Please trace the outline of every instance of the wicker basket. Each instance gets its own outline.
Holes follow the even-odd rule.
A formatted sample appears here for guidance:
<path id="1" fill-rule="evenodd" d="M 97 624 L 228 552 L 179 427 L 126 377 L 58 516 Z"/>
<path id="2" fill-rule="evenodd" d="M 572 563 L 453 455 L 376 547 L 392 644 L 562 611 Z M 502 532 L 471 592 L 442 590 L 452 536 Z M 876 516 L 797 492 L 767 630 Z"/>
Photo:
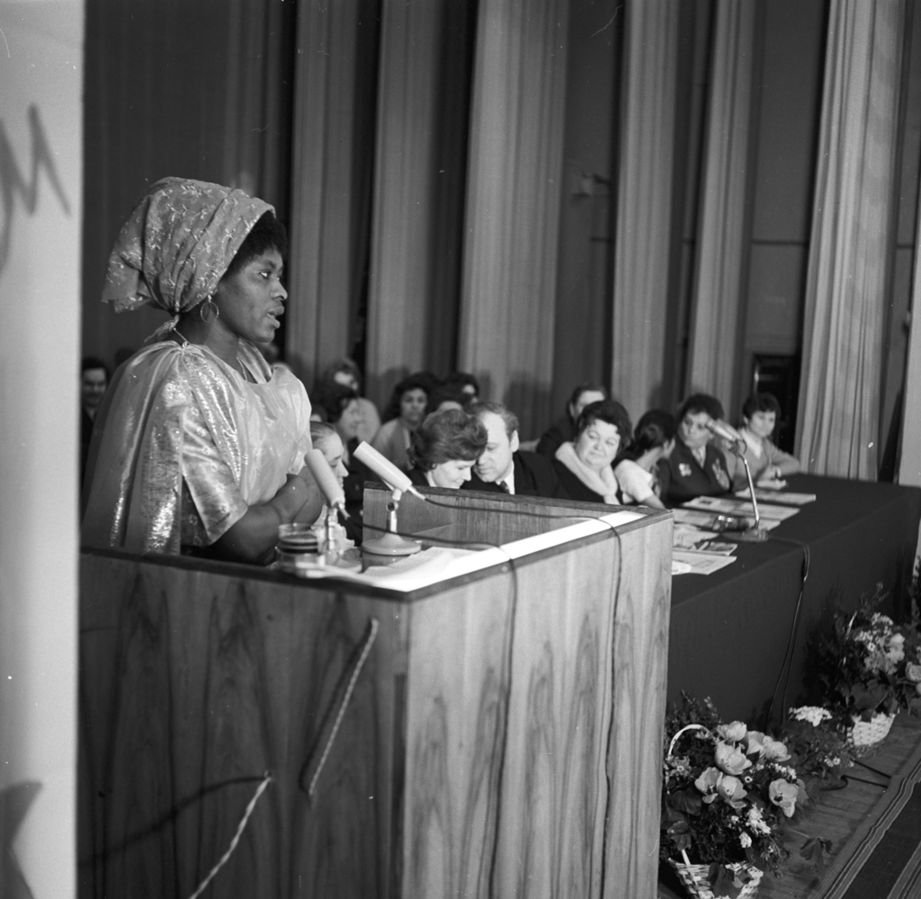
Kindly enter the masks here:
<path id="1" fill-rule="evenodd" d="M 722 899 L 714 894 L 711 888 L 708 875 L 710 866 L 705 864 L 690 864 L 684 855 L 685 860 L 681 862 L 669 860 L 689 895 L 695 899 Z M 760 869 L 745 862 L 726 865 L 735 874 L 741 871 L 745 872 L 749 878 L 736 895 L 740 899 L 752 899 L 756 896 L 763 873 Z"/>
<path id="2" fill-rule="evenodd" d="M 709 879 L 710 864 L 692 864 L 686 852 L 682 851 L 680 861 L 672 859 L 670 863 L 688 894 L 695 899 L 722 899 L 713 893 Z M 726 868 L 735 874 L 745 872 L 745 882 L 736 895 L 740 899 L 751 899 L 756 895 L 763 873 L 760 869 L 746 862 L 727 864 Z M 705 726 L 698 724 L 689 724 L 682 728 L 673 736 L 668 748 L 667 757 L 671 758 L 680 737 L 689 732 L 702 731 L 707 734 L 712 733 Z"/>
<path id="3" fill-rule="evenodd" d="M 888 735 L 892 726 L 895 716 L 894 714 L 877 713 L 868 722 L 852 716 L 853 725 L 847 732 L 847 740 L 850 745 L 858 749 L 871 747 L 883 741 Z"/>

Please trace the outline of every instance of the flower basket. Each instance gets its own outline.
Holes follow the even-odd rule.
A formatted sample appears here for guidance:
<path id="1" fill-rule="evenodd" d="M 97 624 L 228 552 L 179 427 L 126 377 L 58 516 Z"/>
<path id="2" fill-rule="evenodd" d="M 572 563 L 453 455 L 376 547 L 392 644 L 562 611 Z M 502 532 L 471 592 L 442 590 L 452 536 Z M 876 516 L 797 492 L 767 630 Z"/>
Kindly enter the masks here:
<path id="1" fill-rule="evenodd" d="M 709 865 L 688 863 L 686 855 L 683 863 L 670 859 L 670 863 L 688 894 L 695 899 L 723 899 L 727 894 L 714 894 L 709 881 Z M 752 899 L 756 896 L 763 873 L 759 868 L 745 862 L 729 864 L 727 867 L 737 879 L 744 882 L 737 892 L 733 892 L 733 896 L 743 899 Z"/>
<path id="2" fill-rule="evenodd" d="M 868 721 L 863 720 L 856 716 L 852 717 L 853 724 L 849 729 L 847 735 L 848 743 L 857 749 L 872 747 L 881 742 L 889 735 L 896 714 L 888 714 L 880 712 L 876 714 Z"/>

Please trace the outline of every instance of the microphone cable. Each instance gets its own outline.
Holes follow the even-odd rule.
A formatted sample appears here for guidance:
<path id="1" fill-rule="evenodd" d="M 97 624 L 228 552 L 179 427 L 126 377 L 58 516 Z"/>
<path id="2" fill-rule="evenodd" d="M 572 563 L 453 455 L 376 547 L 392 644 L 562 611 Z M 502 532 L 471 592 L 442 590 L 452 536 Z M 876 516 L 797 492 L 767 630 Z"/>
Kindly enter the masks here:
<path id="1" fill-rule="evenodd" d="M 803 557 L 801 567 L 800 585 L 791 621 L 789 635 L 776 682 L 771 696 L 766 715 L 765 724 L 770 725 L 774 712 L 778 691 L 782 688 L 780 698 L 782 715 L 786 714 L 785 706 L 796 636 L 805 596 L 806 583 L 808 579 L 811 560 L 810 548 L 807 543 L 793 539 L 768 534 L 769 542 L 785 543 L 800 548 Z"/>
<path id="2" fill-rule="evenodd" d="M 507 553 L 502 545 L 487 541 L 452 540 L 447 538 L 425 536 L 397 531 L 389 531 L 402 537 L 431 543 L 464 548 L 496 548 L 505 556 L 511 575 L 512 593 L 509 631 L 510 639 L 506 677 L 510 687 L 514 666 L 512 658 L 514 646 L 514 635 L 519 595 L 519 581 L 514 559 Z M 616 578 L 613 585 L 613 608 L 609 611 L 612 628 L 617 619 L 622 590 L 624 555 L 621 535 L 614 523 L 607 520 L 607 515 L 600 516 L 565 514 L 546 514 L 515 509 L 515 514 L 544 519 L 578 522 L 583 521 L 601 522 L 610 530 L 616 542 Z M 606 771 L 606 789 L 605 841 L 613 816 L 610 812 L 611 792 L 611 774 Z M 610 647 L 610 684 L 613 691 L 616 678 L 616 670 L 619 662 L 613 640 Z M 615 715 L 612 707 L 609 717 L 606 745 L 611 745 L 615 723 Z M 497 862 L 498 844 L 495 844 L 490 861 L 491 882 L 494 878 Z M 433 505 L 454 510 L 458 510 L 458 505 L 434 500 L 429 495 L 425 499 Z M 470 505 L 462 507 L 464 511 L 495 512 L 496 508 Z M 507 740 L 510 703 L 505 702 L 503 733 Z M 503 752 L 498 775 L 500 790 L 504 772 L 506 752 Z M 388 529 L 374 525 L 364 525 L 371 530 L 384 533 Z M 497 813 L 497 830 L 502 812 L 501 803 Z"/>

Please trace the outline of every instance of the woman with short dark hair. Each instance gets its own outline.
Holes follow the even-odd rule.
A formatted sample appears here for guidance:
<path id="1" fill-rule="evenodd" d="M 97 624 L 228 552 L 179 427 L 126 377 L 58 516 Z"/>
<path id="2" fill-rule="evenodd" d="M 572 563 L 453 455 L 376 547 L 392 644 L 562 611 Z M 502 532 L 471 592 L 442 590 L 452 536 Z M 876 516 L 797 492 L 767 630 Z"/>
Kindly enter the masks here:
<path id="1" fill-rule="evenodd" d="M 748 463 L 753 483 L 760 487 L 775 488 L 782 486 L 785 477 L 800 472 L 801 466 L 799 459 L 777 447 L 771 439 L 781 412 L 779 403 L 774 395 L 764 392 L 756 392 L 748 397 L 742 406 L 742 425 L 739 432 L 744 442 L 744 457 Z M 734 487 L 740 490 L 748 485 L 743 463 L 731 454 L 727 457 L 736 463 L 732 468 Z"/>
<path id="2" fill-rule="evenodd" d="M 484 426 L 477 417 L 456 409 L 445 409 L 428 415 L 413 435 L 410 451 L 411 467 L 408 472 L 415 484 L 458 489 L 466 481 L 470 480 L 471 469 L 486 447 L 488 437 Z"/>
<path id="3" fill-rule="evenodd" d="M 576 423 L 583 408 L 587 405 L 609 398 L 608 388 L 601 384 L 592 382 L 583 382 L 576 386 L 571 393 L 565 409 L 565 414 L 554 422 L 550 426 L 541 436 L 536 445 L 536 451 L 549 458 L 553 458 L 559 446 L 566 441 L 572 441 L 576 432 Z"/>
<path id="4" fill-rule="evenodd" d="M 626 504 L 635 504 L 662 509 L 666 508 L 659 495 L 660 491 L 657 471 L 659 459 L 667 458 L 673 448 L 676 429 L 674 416 L 667 411 L 654 409 L 646 412 L 636 425 L 631 446 L 621 452 L 614 465 L 614 472 L 619 486 L 622 501 Z"/>
<path id="5" fill-rule="evenodd" d="M 384 422 L 371 442 L 372 447 L 377 450 L 399 468 L 406 469 L 410 464 L 408 453 L 413 433 L 418 427 L 428 411 L 429 399 L 435 385 L 435 379 L 426 372 L 418 372 L 404 378 L 395 385 L 388 405 L 384 413 Z"/>
<path id="6" fill-rule="evenodd" d="M 586 405 L 577 418 L 573 440 L 560 443 L 555 453 L 554 464 L 562 490 L 572 499 L 611 504 L 620 503 L 617 481 L 611 466 L 620 450 L 630 442 L 631 424 L 627 410 L 617 401 L 606 399 Z"/>
<path id="7" fill-rule="evenodd" d="M 719 400 L 709 394 L 697 393 L 687 398 L 679 409 L 675 444 L 669 456 L 658 463 L 662 499 L 667 506 L 673 506 L 700 496 L 716 496 L 728 493 L 731 488 L 731 480 L 725 454 L 712 439 L 711 422 L 723 419 L 723 407 Z"/>

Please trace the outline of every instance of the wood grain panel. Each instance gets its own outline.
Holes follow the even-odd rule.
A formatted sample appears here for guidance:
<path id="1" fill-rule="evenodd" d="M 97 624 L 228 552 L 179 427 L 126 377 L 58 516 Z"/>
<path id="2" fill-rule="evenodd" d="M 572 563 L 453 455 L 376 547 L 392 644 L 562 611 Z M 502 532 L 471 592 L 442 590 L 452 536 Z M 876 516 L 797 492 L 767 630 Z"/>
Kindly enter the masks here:
<path id="1" fill-rule="evenodd" d="M 101 797 L 80 810 L 91 834 L 90 851 L 83 859 L 82 895 L 189 896 L 226 849 L 265 770 L 274 779 L 256 808 L 239 847 L 209 889 L 209 896 L 386 895 L 392 874 L 385 849 L 393 813 L 391 796 L 393 677 L 386 674 L 406 653 L 392 650 L 399 621 L 390 604 L 344 597 L 332 591 L 306 589 L 299 583 L 259 581 L 86 554 L 82 574 L 84 603 L 81 682 L 82 766 L 88 781 L 81 795 Z M 304 773 L 322 752 L 347 678 L 372 616 L 381 623 L 378 639 L 354 691 L 312 797 L 308 799 Z"/>
<path id="2" fill-rule="evenodd" d="M 671 578 L 670 564 L 671 528 L 624 529 L 618 536 L 623 563 L 618 583 L 613 634 L 613 717 L 608 757 L 610 789 L 605 851 L 605 870 L 611 872 L 603 893 L 605 897 L 654 896 L 656 883 L 655 866 L 650 864 L 650 854 L 657 854 L 664 717 L 666 690 Z"/>
<path id="3" fill-rule="evenodd" d="M 658 811 L 658 766 L 668 625 L 670 516 L 657 514 L 643 521 L 489 569 L 404 595 L 364 585 L 298 580 L 279 573 L 199 561 L 138 559 L 101 552 L 84 552 L 81 562 L 80 803 L 81 898 L 190 896 L 227 847 L 265 771 L 272 777 L 229 861 L 208 887 L 208 897 L 365 897 L 640 896 L 654 883 Z M 424 520 L 493 543 L 500 533 L 522 536 L 557 524 L 524 513 L 584 515 L 584 505 L 562 508 L 528 499 L 515 515 L 482 513 L 482 495 L 472 494 L 466 510 L 416 504 Z"/>
<path id="4" fill-rule="evenodd" d="M 468 584 L 412 605 L 410 616 L 406 735 L 408 756 L 406 766 L 407 800 L 404 812 L 404 830 L 409 838 L 403 846 L 406 896 L 488 896 L 489 878 L 494 856 L 498 809 L 498 785 L 504 745 L 510 633 L 510 595 L 504 575 L 493 590 L 485 591 L 481 582 Z"/>
<path id="5" fill-rule="evenodd" d="M 495 885 L 497 895 L 596 896 L 600 886 L 606 785 L 605 780 L 606 737 L 610 718 L 610 653 L 613 610 L 606 590 L 595 589 L 599 583 L 611 583 L 616 563 L 609 544 L 599 543 L 582 548 L 578 559 L 570 555 L 519 566 L 508 747 L 503 792 L 503 826 L 499 854 L 502 860 Z"/>

